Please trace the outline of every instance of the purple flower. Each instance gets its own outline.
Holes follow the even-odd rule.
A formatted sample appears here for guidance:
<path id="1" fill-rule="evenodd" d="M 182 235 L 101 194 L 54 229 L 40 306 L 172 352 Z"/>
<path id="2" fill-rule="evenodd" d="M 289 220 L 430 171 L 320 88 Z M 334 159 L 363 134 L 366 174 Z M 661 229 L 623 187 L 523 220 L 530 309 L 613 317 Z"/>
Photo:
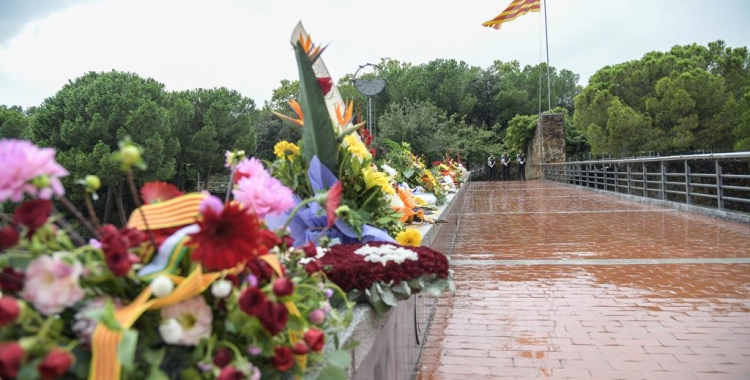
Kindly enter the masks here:
<path id="1" fill-rule="evenodd" d="M 255 275 L 251 274 L 250 274 L 246 277 L 245 281 L 251 286 L 249 287 L 256 287 L 258 284 L 258 279 Z"/>
<path id="2" fill-rule="evenodd" d="M 233 191 L 234 198 L 262 219 L 267 215 L 273 216 L 280 215 L 290 210 L 295 205 L 292 190 L 282 184 L 278 179 L 274 178 L 261 167 L 258 172 L 257 165 L 248 163 L 246 166 L 250 170 L 254 170 L 254 173 L 247 176 L 240 177 L 236 187 Z"/>
<path id="3" fill-rule="evenodd" d="M 56 152 L 54 148 L 39 148 L 26 140 L 4 139 L 0 141 L 0 166 L 4 172 L 0 179 L 0 202 L 8 200 L 16 202 L 21 201 L 25 193 L 33 197 L 38 197 L 44 199 L 50 199 L 53 194 L 60 196 L 64 194 L 64 189 L 58 177 L 68 176 L 68 171 L 54 160 Z M 31 182 L 36 179 L 35 183 Z"/>
<path id="4" fill-rule="evenodd" d="M 332 296 L 334 292 L 333 289 L 328 288 L 330 289 L 325 289 L 325 294 L 326 298 L 330 299 Z"/>
<path id="5" fill-rule="evenodd" d="M 256 346 L 251 345 L 249 346 L 248 347 L 247 352 L 252 356 L 256 356 L 261 354 L 262 353 L 262 349 L 261 348 Z"/>

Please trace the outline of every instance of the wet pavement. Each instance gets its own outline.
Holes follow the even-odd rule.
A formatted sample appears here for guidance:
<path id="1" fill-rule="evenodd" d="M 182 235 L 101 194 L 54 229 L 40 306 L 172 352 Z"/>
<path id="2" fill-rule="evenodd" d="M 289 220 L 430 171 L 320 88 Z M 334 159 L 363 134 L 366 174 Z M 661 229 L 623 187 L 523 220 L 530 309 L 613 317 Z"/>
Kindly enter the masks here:
<path id="1" fill-rule="evenodd" d="M 625 200 L 554 183 L 537 181 L 515 182 L 471 183 L 451 255 L 457 291 L 439 299 L 417 374 L 417 380 L 554 378 L 559 379 L 750 379 L 750 226 Z"/>

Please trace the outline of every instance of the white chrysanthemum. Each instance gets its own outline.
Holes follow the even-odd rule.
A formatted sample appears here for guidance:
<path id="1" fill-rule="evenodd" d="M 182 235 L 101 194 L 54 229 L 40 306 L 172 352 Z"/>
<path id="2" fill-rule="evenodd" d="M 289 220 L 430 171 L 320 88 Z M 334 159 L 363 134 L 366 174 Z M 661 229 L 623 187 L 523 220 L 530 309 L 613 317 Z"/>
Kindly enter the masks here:
<path id="1" fill-rule="evenodd" d="M 375 263 L 380 263 L 384 266 L 390 261 L 400 264 L 407 260 L 418 261 L 418 256 L 416 252 L 405 248 L 387 244 L 378 246 L 372 246 L 366 245 L 356 250 L 355 253 L 364 257 L 365 261 Z"/>
<path id="2" fill-rule="evenodd" d="M 233 287 L 231 281 L 222 279 L 216 281 L 212 284 L 211 291 L 214 296 L 218 298 L 226 298 L 231 292 Z"/>
<path id="3" fill-rule="evenodd" d="M 179 322 L 175 318 L 170 318 L 163 322 L 159 327 L 159 331 L 162 338 L 167 344 L 179 344 L 183 336 L 183 329 Z"/>
<path id="4" fill-rule="evenodd" d="M 317 252 L 315 257 L 306 257 L 299 260 L 300 265 L 305 265 L 311 262 L 321 258 L 324 257 L 328 250 L 328 249 L 317 246 L 316 248 L 316 252 Z"/>
<path id="5" fill-rule="evenodd" d="M 397 170 L 385 163 L 381 165 L 381 169 L 393 178 L 397 177 L 398 173 Z"/>
<path id="6" fill-rule="evenodd" d="M 163 275 L 159 275 L 152 280 L 151 285 L 152 292 L 155 297 L 164 297 L 172 293 L 174 289 L 174 284 L 172 280 L 167 276 Z"/>

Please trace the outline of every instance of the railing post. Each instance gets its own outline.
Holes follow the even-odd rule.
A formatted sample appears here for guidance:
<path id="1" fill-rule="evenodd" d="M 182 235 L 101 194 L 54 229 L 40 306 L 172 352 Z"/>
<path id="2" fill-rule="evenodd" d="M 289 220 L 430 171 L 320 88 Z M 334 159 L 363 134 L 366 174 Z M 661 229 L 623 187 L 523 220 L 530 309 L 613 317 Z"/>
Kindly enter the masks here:
<path id="1" fill-rule="evenodd" d="M 715 162 L 716 181 L 717 191 L 717 195 L 718 209 L 723 211 L 724 207 L 723 190 L 722 169 L 720 164 L 718 158 Z"/>
<path id="2" fill-rule="evenodd" d="M 666 200 L 666 166 L 663 160 L 660 162 L 661 170 L 661 198 L 662 200 Z"/>
<path id="3" fill-rule="evenodd" d="M 643 191 L 643 196 L 648 199 L 647 175 L 647 171 L 646 167 L 645 162 L 641 164 L 642 166 L 642 171 Z"/>
<path id="4" fill-rule="evenodd" d="M 684 161 L 685 173 L 685 186 L 686 204 L 690 205 L 690 168 L 687 160 Z"/>
<path id="5" fill-rule="evenodd" d="M 619 181 L 618 164 L 614 164 L 614 191 L 615 193 L 619 193 Z"/>
<path id="6" fill-rule="evenodd" d="M 632 195 L 631 180 L 631 174 L 632 176 L 631 170 L 630 163 L 627 163 L 627 191 L 628 195 Z"/>

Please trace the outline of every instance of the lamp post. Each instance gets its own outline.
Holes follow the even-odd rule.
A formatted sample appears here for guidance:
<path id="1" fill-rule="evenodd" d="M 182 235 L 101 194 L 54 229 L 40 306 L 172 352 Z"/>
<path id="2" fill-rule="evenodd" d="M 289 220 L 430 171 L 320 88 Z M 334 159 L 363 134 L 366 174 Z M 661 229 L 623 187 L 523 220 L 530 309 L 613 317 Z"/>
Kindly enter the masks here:
<path id="1" fill-rule="evenodd" d="M 373 123 L 374 119 L 373 104 L 373 98 L 385 88 L 385 79 L 380 79 L 374 78 L 372 79 L 355 79 L 354 84 L 358 91 L 368 97 L 367 122 L 368 130 L 371 136 L 373 134 Z M 353 78 L 357 78 L 359 71 L 366 67 L 370 66 L 380 70 L 380 66 L 374 64 L 368 63 L 364 65 L 360 65 Z"/>

